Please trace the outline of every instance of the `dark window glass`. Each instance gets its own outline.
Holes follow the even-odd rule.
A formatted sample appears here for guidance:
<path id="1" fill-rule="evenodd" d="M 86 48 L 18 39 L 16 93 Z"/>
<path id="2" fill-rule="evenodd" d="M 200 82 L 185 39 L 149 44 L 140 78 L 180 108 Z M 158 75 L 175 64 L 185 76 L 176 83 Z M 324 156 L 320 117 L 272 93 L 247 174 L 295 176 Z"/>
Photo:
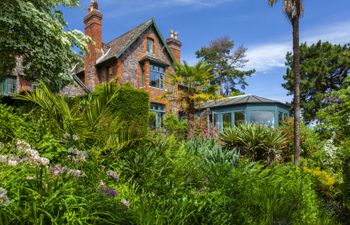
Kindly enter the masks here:
<path id="1" fill-rule="evenodd" d="M 99 84 L 102 84 L 103 82 L 103 71 L 100 67 L 98 70 L 98 76 Z"/>
<path id="2" fill-rule="evenodd" d="M 230 113 L 223 113 L 222 116 L 223 123 L 223 127 L 224 129 L 227 128 L 232 127 L 232 114 Z"/>
<path id="3" fill-rule="evenodd" d="M 152 39 L 148 38 L 147 41 L 147 52 L 153 54 L 154 52 L 154 41 Z"/>
<path id="4" fill-rule="evenodd" d="M 245 122 L 245 113 L 243 112 L 234 112 L 234 120 L 235 126 L 239 126 L 237 125 L 241 124 Z"/>
<path id="5" fill-rule="evenodd" d="M 141 80 L 141 84 L 142 82 L 141 86 L 144 87 L 145 85 L 145 71 L 144 64 L 142 64 L 141 67 L 141 74 L 142 72 L 141 77 L 142 75 Z"/>
<path id="6" fill-rule="evenodd" d="M 274 112 L 272 111 L 252 111 L 250 115 L 250 122 L 255 123 L 262 124 L 271 127 L 273 127 L 275 123 L 274 116 Z"/>
<path id="7" fill-rule="evenodd" d="M 150 86 L 152 87 L 161 88 L 159 89 L 164 89 L 164 73 L 165 71 L 164 67 L 159 66 L 152 64 L 150 66 Z"/>
<path id="8" fill-rule="evenodd" d="M 212 123 L 214 127 L 217 127 L 218 125 L 218 114 L 214 113 L 213 115 L 212 113 Z"/>

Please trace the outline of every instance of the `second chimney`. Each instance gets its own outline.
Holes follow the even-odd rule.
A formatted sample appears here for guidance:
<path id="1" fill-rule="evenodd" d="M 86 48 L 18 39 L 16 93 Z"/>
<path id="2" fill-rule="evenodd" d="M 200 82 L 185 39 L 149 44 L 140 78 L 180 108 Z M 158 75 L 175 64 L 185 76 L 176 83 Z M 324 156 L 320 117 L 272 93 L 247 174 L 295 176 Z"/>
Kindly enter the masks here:
<path id="1" fill-rule="evenodd" d="M 166 42 L 170 49 L 176 61 L 176 62 L 180 63 L 181 57 L 181 51 L 182 43 L 178 38 L 178 32 L 171 30 L 170 33 L 170 38 L 167 39 Z"/>

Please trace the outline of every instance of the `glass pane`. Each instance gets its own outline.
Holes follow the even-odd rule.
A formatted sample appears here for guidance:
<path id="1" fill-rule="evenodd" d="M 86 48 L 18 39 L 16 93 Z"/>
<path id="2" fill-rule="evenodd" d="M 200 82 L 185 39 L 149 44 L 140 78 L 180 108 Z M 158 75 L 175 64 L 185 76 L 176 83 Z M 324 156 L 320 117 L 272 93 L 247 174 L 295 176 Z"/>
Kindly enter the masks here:
<path id="1" fill-rule="evenodd" d="M 151 129 L 155 129 L 156 127 L 156 114 L 155 113 L 151 113 L 150 116 L 150 125 Z"/>
<path id="2" fill-rule="evenodd" d="M 274 112 L 272 111 L 252 111 L 250 117 L 250 122 L 255 123 L 261 124 L 272 127 L 274 126 Z"/>
<path id="3" fill-rule="evenodd" d="M 278 115 L 279 125 L 283 125 L 284 121 L 284 113 L 281 112 L 280 111 Z"/>
<path id="4" fill-rule="evenodd" d="M 147 39 L 147 52 L 152 53 L 153 53 L 153 40 L 151 39 Z"/>
<path id="5" fill-rule="evenodd" d="M 153 87 L 164 89 L 164 73 L 165 69 L 162 67 L 154 65 L 151 64 L 150 79 L 150 86 Z M 159 71 L 163 71 L 164 72 L 159 72 Z"/>
<path id="6" fill-rule="evenodd" d="M 213 126 L 217 127 L 218 125 L 218 115 L 217 114 L 213 114 Z"/>
<path id="7" fill-rule="evenodd" d="M 234 114 L 234 118 L 235 124 L 237 127 L 240 123 L 241 124 L 245 122 L 245 113 L 243 112 L 236 112 Z"/>
<path id="8" fill-rule="evenodd" d="M 150 86 L 155 87 L 159 87 L 159 74 L 157 72 L 153 71 L 151 71 L 150 74 Z"/>
<path id="9" fill-rule="evenodd" d="M 223 128 L 227 128 L 232 127 L 232 118 L 231 113 L 223 113 L 222 116 L 223 124 Z"/>

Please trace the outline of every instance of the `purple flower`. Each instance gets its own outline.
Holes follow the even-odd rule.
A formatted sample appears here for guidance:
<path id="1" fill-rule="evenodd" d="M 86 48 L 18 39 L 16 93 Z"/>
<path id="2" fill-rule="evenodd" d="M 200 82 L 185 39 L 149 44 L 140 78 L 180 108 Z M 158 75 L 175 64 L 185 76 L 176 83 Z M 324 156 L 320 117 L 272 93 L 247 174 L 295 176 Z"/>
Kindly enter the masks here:
<path id="1" fill-rule="evenodd" d="M 54 176 L 58 176 L 59 174 L 63 173 L 63 171 L 60 165 L 56 166 L 55 166 L 51 168 L 51 172 Z"/>
<path id="2" fill-rule="evenodd" d="M 114 189 L 106 186 L 104 182 L 102 181 L 100 181 L 99 186 L 100 191 L 104 193 L 105 194 L 110 197 L 114 197 L 120 194 Z"/>

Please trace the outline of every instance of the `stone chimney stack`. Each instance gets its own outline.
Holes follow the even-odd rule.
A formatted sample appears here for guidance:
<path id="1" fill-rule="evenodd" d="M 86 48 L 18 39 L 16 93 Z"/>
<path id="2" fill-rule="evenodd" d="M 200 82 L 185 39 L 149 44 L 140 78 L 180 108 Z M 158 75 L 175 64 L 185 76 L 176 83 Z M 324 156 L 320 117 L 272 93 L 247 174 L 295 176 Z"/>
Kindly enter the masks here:
<path id="1" fill-rule="evenodd" d="M 166 42 L 170 49 L 175 59 L 179 64 L 181 60 L 181 51 L 182 43 L 178 38 L 179 33 L 176 31 L 171 30 L 170 32 L 170 36 L 166 41 Z"/>
<path id="2" fill-rule="evenodd" d="M 95 86 L 98 82 L 97 78 L 97 74 L 95 65 L 97 60 L 102 54 L 102 18 L 103 18 L 102 14 L 98 9 L 98 4 L 95 0 L 91 0 L 91 4 L 88 13 L 84 18 L 84 27 L 85 35 L 91 37 L 94 42 L 88 46 L 90 53 L 85 56 L 84 60 L 85 78 L 84 83 L 90 90 L 94 90 Z"/>

